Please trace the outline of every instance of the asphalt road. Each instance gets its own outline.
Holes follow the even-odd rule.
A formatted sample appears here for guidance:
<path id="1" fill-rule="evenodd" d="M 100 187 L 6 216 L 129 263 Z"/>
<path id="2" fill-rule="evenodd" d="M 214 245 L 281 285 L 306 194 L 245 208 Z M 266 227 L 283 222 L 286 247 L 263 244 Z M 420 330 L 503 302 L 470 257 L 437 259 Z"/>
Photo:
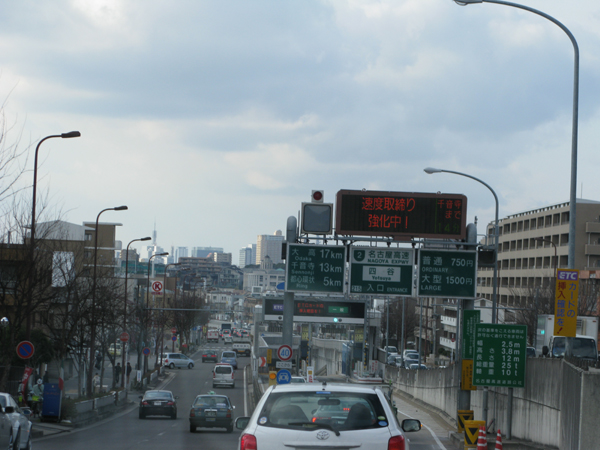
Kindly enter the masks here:
<path id="1" fill-rule="evenodd" d="M 212 369 L 215 363 L 201 363 L 201 351 L 192 356 L 197 363 L 193 369 L 181 369 L 167 370 L 169 375 L 162 389 L 171 390 L 178 399 L 178 417 L 175 421 L 165 417 L 156 417 L 139 420 L 137 407 L 85 428 L 74 430 L 67 433 L 34 440 L 34 449 L 47 450 L 82 449 L 88 450 L 121 449 L 133 450 L 137 449 L 152 450 L 200 448 L 204 450 L 236 450 L 240 431 L 234 429 L 233 433 L 228 433 L 224 430 L 198 429 L 197 433 L 189 433 L 188 409 L 196 395 L 212 390 Z M 410 417 L 421 420 L 423 424 L 422 430 L 415 433 L 407 433 L 411 450 L 454 450 L 447 436 L 447 426 L 436 417 L 414 404 L 397 398 L 398 416 L 399 420 Z M 240 357 L 238 363 L 235 388 L 214 388 L 215 393 L 228 395 L 235 407 L 235 417 L 245 416 L 243 367 L 249 364 L 250 358 Z M 213 348 L 220 352 L 231 347 L 221 344 L 208 344 L 205 348 Z M 140 394 L 131 392 L 130 399 Z"/>
<path id="2" fill-rule="evenodd" d="M 142 420 L 138 418 L 138 407 L 91 426 L 60 435 L 39 439 L 34 442 L 34 448 L 42 450 L 62 450 L 66 449 L 104 450 L 137 449 L 152 450 L 200 448 L 207 449 L 234 449 L 238 446 L 239 431 L 235 430 L 231 433 L 218 429 L 212 430 L 199 428 L 196 433 L 190 433 L 188 420 L 189 408 L 196 395 L 212 390 L 212 369 L 215 363 L 201 363 L 201 351 L 193 356 L 196 362 L 194 369 L 181 369 L 167 370 L 169 376 L 163 389 L 172 391 L 177 396 L 178 416 L 175 421 L 165 417 L 153 417 Z M 242 367 L 249 363 L 249 358 L 243 357 L 238 359 L 238 368 L 236 372 L 236 388 L 214 388 L 215 393 L 228 395 L 236 408 L 235 417 L 244 415 L 244 388 Z M 223 350 L 223 344 L 206 346 Z"/>

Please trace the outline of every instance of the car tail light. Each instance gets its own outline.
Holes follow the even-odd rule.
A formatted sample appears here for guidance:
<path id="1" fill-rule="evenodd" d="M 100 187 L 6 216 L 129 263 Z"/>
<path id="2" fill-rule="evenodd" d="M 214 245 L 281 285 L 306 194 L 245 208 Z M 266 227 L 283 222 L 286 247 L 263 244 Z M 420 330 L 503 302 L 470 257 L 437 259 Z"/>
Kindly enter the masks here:
<path id="1" fill-rule="evenodd" d="M 147 406 L 148 406 L 148 402 L 146 401 L 142 401 L 142 405 Z"/>
<path id="2" fill-rule="evenodd" d="M 195 417 L 195 413 L 194 409 L 191 409 L 190 412 L 190 417 Z"/>
<path id="3" fill-rule="evenodd" d="M 241 437 L 240 444 L 240 450 L 257 450 L 257 444 L 256 437 L 253 435 L 249 434 L 245 434 Z"/>
<path id="4" fill-rule="evenodd" d="M 213 379 L 216 378 L 216 374 L 217 373 L 213 372 Z"/>
<path id="5" fill-rule="evenodd" d="M 166 404 L 169 406 L 175 405 L 174 404 L 174 402 L 170 401 Z"/>
<path id="6" fill-rule="evenodd" d="M 232 370 L 231 377 L 233 380 L 234 378 L 234 373 Z"/>
<path id="7" fill-rule="evenodd" d="M 388 450 L 405 450 L 405 440 L 404 436 L 400 435 L 398 436 L 394 436 L 389 439 L 388 444 Z"/>

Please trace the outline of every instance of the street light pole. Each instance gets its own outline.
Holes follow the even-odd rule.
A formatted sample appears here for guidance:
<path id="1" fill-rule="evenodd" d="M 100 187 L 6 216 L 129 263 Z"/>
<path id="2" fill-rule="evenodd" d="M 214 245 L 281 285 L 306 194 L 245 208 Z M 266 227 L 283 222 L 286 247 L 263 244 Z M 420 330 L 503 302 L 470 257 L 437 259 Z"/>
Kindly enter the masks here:
<path id="1" fill-rule="evenodd" d="M 154 257 L 159 256 L 167 256 L 169 255 L 168 251 L 163 253 L 158 253 L 150 256 L 148 260 L 147 282 L 146 301 L 145 315 L 144 338 L 146 341 L 148 338 L 148 314 L 150 291 L 150 272 L 151 262 Z M 144 375 L 148 369 L 148 355 L 144 355 Z"/>
<path id="2" fill-rule="evenodd" d="M 90 325 L 91 329 L 90 334 L 90 362 L 88 370 L 88 376 L 86 382 L 87 393 L 88 397 L 92 397 L 92 382 L 95 354 L 95 337 L 96 327 L 95 320 L 96 298 L 97 262 L 97 258 L 99 226 L 99 219 L 102 213 L 112 210 L 117 211 L 128 210 L 126 205 L 104 209 L 98 213 L 95 224 L 94 262 L 93 267 L 92 288 L 91 321 Z"/>
<path id="3" fill-rule="evenodd" d="M 38 155 L 41 144 L 45 141 L 52 138 L 71 138 L 80 137 L 81 135 L 79 131 L 71 131 L 73 132 L 64 133 L 57 135 L 50 135 L 45 137 L 39 141 L 35 149 L 34 162 L 33 183 L 32 206 L 30 237 L 30 244 L 31 248 L 30 252 L 31 260 L 30 264 L 31 270 L 30 283 L 33 283 L 35 249 L 36 206 L 37 183 L 38 161 Z M 30 339 L 31 327 L 31 310 L 30 312 L 33 294 L 33 285 L 29 286 L 30 294 L 28 300 L 27 311 L 26 334 L 27 341 Z"/>
<path id="4" fill-rule="evenodd" d="M 493 324 L 497 323 L 497 301 L 498 279 L 498 266 L 499 234 L 498 224 L 499 220 L 499 203 L 498 198 L 494 190 L 485 182 L 471 175 L 459 172 L 428 167 L 423 170 L 428 174 L 441 173 L 450 173 L 466 177 L 477 181 L 487 187 L 493 194 L 495 201 L 495 217 L 494 234 L 495 252 L 493 272 L 493 282 L 492 305 L 492 322 Z"/>
<path id="5" fill-rule="evenodd" d="M 170 263 L 165 266 L 165 269 L 163 287 L 164 292 L 163 299 L 163 307 L 167 306 L 166 305 L 166 292 L 167 272 L 169 267 L 176 266 L 181 266 L 181 263 Z M 161 338 L 160 355 L 160 359 L 162 363 L 163 360 L 163 352 L 164 348 L 162 344 L 162 340 Z M 161 324 L 161 337 L 163 336 L 164 332 L 164 324 L 165 323 Z M 177 279 L 177 275 L 175 278 L 175 291 L 176 289 Z M 161 313 L 164 314 L 164 311 Z"/>
<path id="6" fill-rule="evenodd" d="M 123 323 L 123 331 L 126 332 L 127 330 L 127 307 L 128 291 L 127 287 L 128 275 L 128 254 L 130 245 L 134 242 L 151 240 L 151 237 L 145 237 L 143 238 L 135 239 L 129 242 L 126 248 L 125 275 L 125 287 L 124 300 Z M 126 342 L 122 346 L 122 372 L 121 387 L 124 388 L 125 387 L 126 363 L 126 354 L 125 350 Z M 129 351 L 129 345 L 127 345 L 127 355 Z"/>
<path id="7" fill-rule="evenodd" d="M 573 46 L 574 52 L 573 98 L 572 103 L 572 123 L 571 146 L 571 168 L 570 191 L 569 228 L 568 257 L 568 269 L 575 269 L 575 250 L 576 228 L 576 198 L 577 176 L 578 121 L 579 74 L 579 50 L 577 42 L 570 30 L 559 21 L 553 17 L 539 10 L 515 3 L 498 0 L 453 0 L 459 5 L 464 6 L 474 3 L 493 3 L 512 7 L 531 12 L 548 20 L 558 26 L 569 38 Z"/>

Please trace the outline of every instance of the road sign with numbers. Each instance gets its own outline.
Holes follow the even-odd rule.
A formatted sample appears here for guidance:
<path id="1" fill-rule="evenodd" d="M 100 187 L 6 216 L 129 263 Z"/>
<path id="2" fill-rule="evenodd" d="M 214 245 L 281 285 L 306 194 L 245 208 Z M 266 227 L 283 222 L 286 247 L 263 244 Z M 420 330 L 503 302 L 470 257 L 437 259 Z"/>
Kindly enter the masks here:
<path id="1" fill-rule="evenodd" d="M 482 386 L 525 387 L 526 352 L 527 344 L 527 326 L 521 325 L 480 324 L 475 324 L 475 348 L 473 374 L 473 385 Z"/>
<path id="2" fill-rule="evenodd" d="M 419 277 L 417 295 L 427 297 L 462 298 L 475 298 L 476 294 L 477 268 L 477 251 L 461 251 L 431 250 L 421 249 L 419 253 L 419 265 L 418 269 Z"/>
<path id="3" fill-rule="evenodd" d="M 344 289 L 345 266 L 346 262 L 346 248 L 342 246 L 333 246 L 298 244 L 287 244 L 287 251 L 285 290 L 289 292 L 314 292 L 343 293 Z"/>
<path id="4" fill-rule="evenodd" d="M 413 282 L 414 250 L 409 248 L 385 248 L 363 247 L 350 247 L 350 293 L 397 295 L 413 296 Z"/>

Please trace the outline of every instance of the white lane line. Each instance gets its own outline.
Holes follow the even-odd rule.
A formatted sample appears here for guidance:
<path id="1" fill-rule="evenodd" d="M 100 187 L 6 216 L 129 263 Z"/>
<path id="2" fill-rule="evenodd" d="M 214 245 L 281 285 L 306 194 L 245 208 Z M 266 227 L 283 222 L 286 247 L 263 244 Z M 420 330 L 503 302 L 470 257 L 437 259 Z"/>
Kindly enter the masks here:
<path id="1" fill-rule="evenodd" d="M 428 430 L 435 441 L 438 445 L 441 450 L 447 450 L 445 446 L 444 446 L 430 427 L 421 422 L 424 427 Z M 398 410 L 399 413 L 411 419 L 415 418 L 403 412 Z"/>
<path id="2" fill-rule="evenodd" d="M 244 412 L 244 416 L 248 417 L 247 400 L 247 392 L 246 373 L 246 369 L 244 369 Z"/>

